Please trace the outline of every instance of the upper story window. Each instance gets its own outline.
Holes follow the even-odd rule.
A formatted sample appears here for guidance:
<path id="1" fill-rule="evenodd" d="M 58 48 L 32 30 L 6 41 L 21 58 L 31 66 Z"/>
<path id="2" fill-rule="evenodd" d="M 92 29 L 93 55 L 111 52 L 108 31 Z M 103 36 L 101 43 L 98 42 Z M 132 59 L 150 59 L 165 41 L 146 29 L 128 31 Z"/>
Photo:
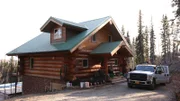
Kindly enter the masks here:
<path id="1" fill-rule="evenodd" d="M 58 39 L 62 38 L 62 29 L 61 28 L 57 28 L 55 29 L 54 30 L 54 39 Z"/>
<path id="2" fill-rule="evenodd" d="M 34 64 L 34 59 L 32 57 L 29 59 L 30 65 L 30 69 L 32 69 Z"/>
<path id="3" fill-rule="evenodd" d="M 94 34 L 91 39 L 91 42 L 96 42 L 96 35 Z"/>
<path id="4" fill-rule="evenodd" d="M 112 36 L 110 34 L 108 37 L 108 41 L 111 42 L 112 42 Z"/>
<path id="5" fill-rule="evenodd" d="M 83 68 L 88 68 L 88 59 L 83 59 L 82 63 L 83 61 Z"/>

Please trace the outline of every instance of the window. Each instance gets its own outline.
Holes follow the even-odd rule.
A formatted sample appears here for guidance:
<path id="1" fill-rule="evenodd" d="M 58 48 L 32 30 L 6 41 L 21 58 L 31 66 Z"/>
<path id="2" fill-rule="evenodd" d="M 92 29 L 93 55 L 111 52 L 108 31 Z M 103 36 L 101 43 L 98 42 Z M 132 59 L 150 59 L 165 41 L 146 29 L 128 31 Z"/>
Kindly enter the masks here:
<path id="1" fill-rule="evenodd" d="M 33 67 L 34 62 L 33 58 L 30 58 L 30 69 L 34 68 Z"/>
<path id="2" fill-rule="evenodd" d="M 88 68 L 88 59 L 83 59 L 83 66 L 84 68 Z"/>
<path id="3" fill-rule="evenodd" d="M 108 37 L 109 42 L 112 42 L 112 36 L 110 34 Z"/>
<path id="4" fill-rule="evenodd" d="M 91 39 L 92 42 L 96 42 L 96 35 L 94 34 Z"/>
<path id="5" fill-rule="evenodd" d="M 54 39 L 58 39 L 62 37 L 62 29 L 61 28 L 57 28 L 55 29 L 54 30 Z"/>
<path id="6" fill-rule="evenodd" d="M 118 66 L 118 59 L 115 59 L 114 61 L 116 66 Z"/>

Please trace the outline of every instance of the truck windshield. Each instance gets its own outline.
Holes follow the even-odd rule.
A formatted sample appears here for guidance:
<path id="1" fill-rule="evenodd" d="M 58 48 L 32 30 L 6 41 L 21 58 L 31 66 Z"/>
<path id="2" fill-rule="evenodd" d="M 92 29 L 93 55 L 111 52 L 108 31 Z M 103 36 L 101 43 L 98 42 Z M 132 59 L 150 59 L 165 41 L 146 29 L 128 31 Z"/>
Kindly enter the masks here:
<path id="1" fill-rule="evenodd" d="M 155 72 L 154 71 L 154 67 L 152 66 L 136 66 L 136 70 L 147 71 Z"/>

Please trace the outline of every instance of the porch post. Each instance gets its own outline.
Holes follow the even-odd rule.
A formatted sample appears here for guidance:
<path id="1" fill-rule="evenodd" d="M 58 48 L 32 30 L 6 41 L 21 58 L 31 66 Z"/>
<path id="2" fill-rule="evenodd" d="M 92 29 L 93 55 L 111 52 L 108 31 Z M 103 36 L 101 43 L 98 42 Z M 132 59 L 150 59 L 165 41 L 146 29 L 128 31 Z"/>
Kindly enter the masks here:
<path id="1" fill-rule="evenodd" d="M 104 57 L 104 64 L 105 70 L 105 74 L 108 75 L 108 68 L 107 64 L 108 58 L 106 57 Z"/>

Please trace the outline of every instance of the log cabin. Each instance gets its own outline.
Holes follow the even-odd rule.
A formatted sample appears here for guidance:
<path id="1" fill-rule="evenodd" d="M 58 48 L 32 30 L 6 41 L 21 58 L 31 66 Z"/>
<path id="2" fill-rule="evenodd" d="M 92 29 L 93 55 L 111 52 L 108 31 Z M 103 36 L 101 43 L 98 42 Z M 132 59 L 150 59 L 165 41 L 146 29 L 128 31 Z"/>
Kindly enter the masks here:
<path id="1" fill-rule="evenodd" d="M 110 67 L 113 69 L 113 73 L 119 73 L 126 72 L 127 68 L 126 67 L 126 61 L 125 59 L 129 57 L 133 57 L 132 51 L 124 36 L 120 32 L 112 17 L 107 16 L 109 17 L 105 17 L 93 20 L 77 23 L 57 18 L 53 17 L 49 18 L 40 29 L 43 33 L 29 41 L 15 49 L 6 54 L 9 56 L 18 56 L 18 69 L 19 73 L 22 77 L 23 87 L 23 94 L 36 93 L 44 92 L 48 89 L 52 89 L 52 84 L 57 84 L 64 85 L 65 83 L 64 78 L 70 77 L 71 79 L 78 78 L 80 79 L 89 77 L 93 75 L 93 73 L 101 69 L 108 76 L 108 71 Z"/>

